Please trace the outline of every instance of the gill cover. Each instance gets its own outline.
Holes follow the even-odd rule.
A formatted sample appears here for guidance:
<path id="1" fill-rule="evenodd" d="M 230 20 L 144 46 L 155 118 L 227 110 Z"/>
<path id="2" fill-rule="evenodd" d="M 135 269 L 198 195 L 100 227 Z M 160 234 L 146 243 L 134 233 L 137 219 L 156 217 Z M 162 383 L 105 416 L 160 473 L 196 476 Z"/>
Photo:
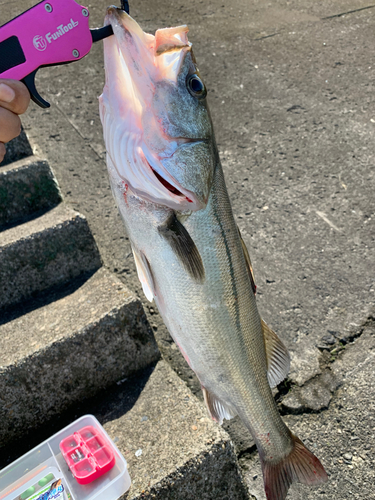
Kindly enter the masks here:
<path id="1" fill-rule="evenodd" d="M 214 146 L 212 126 L 205 98 L 198 98 L 189 90 L 188 81 L 197 78 L 189 86 L 199 90 L 201 80 L 195 63 L 187 37 L 188 27 L 184 26 L 157 30 L 155 36 L 145 33 L 135 21 L 123 11 L 111 6 L 107 12 L 105 24 L 112 24 L 114 35 L 104 40 L 104 50 L 106 81 L 103 93 L 100 97 L 100 112 L 107 152 L 107 161 L 111 176 L 120 190 L 126 185 L 128 191 L 143 199 L 181 211 L 187 210 L 194 211 L 206 207 L 217 156 Z"/>

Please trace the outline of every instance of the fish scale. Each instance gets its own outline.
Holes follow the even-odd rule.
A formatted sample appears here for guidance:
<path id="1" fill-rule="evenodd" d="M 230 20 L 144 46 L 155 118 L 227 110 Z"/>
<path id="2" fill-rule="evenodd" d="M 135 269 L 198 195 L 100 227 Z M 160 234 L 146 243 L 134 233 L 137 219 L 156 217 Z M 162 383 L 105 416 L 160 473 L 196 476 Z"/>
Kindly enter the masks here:
<path id="1" fill-rule="evenodd" d="M 312 485 L 319 484 L 327 480 L 326 472 L 319 461 L 287 427 L 279 415 L 270 387 L 279 384 L 289 369 L 289 356 L 284 345 L 260 318 L 257 308 L 251 262 L 234 219 L 217 150 L 204 86 L 187 38 L 187 26 L 156 31 L 155 37 L 144 33 L 134 19 L 117 9 L 109 8 L 105 22 L 112 25 L 114 36 L 104 42 L 106 82 L 100 101 L 100 111 L 107 151 L 107 163 L 112 190 L 131 243 L 140 280 L 147 299 L 154 300 L 169 331 L 185 358 L 200 380 L 206 405 L 213 419 L 220 422 L 238 415 L 251 433 L 258 448 L 262 466 L 267 500 L 284 500 L 291 482 L 298 481 Z"/>

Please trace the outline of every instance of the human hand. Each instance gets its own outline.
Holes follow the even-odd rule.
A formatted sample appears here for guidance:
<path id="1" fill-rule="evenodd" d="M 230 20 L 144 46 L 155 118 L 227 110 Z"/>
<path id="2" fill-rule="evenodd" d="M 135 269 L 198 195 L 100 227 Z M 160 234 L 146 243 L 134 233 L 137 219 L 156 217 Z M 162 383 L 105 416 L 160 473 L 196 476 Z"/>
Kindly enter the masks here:
<path id="1" fill-rule="evenodd" d="M 5 143 L 18 136 L 21 130 L 21 122 L 19 116 L 27 110 L 30 100 L 30 95 L 25 85 L 19 81 L 13 80 L 0 79 L 0 162 L 2 162 L 6 152 Z"/>

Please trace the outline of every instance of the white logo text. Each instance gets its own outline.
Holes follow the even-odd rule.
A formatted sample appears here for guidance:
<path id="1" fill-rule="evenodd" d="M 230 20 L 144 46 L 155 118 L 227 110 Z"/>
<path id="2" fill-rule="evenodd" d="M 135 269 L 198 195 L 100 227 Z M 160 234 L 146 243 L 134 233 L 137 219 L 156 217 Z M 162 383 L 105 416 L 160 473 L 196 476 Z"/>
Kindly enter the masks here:
<path id="1" fill-rule="evenodd" d="M 46 40 L 47 39 L 48 43 L 52 43 L 53 40 L 57 40 L 59 37 L 64 35 L 74 28 L 79 24 L 78 21 L 75 21 L 71 18 L 70 22 L 66 25 L 61 24 L 61 25 L 57 27 L 57 31 L 54 33 L 48 32 L 45 36 Z"/>

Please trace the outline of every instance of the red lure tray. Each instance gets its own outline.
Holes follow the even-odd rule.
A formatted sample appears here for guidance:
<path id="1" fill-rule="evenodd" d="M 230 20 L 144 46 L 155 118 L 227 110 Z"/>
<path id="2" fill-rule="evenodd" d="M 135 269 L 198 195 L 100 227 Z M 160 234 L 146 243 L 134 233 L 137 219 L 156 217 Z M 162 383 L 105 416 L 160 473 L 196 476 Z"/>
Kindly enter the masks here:
<path id="1" fill-rule="evenodd" d="M 79 484 L 88 484 L 101 476 L 115 466 L 115 457 L 110 445 L 100 431 L 92 426 L 87 426 L 80 429 L 67 437 L 60 442 L 59 447 L 66 462 L 73 475 Z"/>

